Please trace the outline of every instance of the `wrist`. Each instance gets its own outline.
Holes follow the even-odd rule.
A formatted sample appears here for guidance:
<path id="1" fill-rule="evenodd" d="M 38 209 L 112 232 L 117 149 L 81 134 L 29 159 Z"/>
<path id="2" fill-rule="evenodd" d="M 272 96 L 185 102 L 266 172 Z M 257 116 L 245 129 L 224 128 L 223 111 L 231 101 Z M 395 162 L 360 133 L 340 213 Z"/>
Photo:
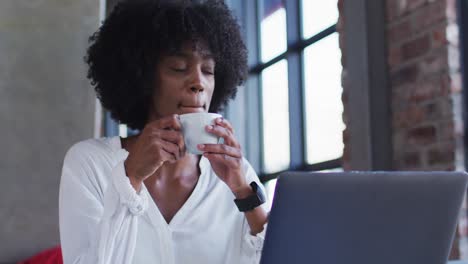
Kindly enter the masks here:
<path id="1" fill-rule="evenodd" d="M 236 198 L 237 199 L 244 199 L 248 197 L 254 193 L 250 185 L 246 184 L 244 184 L 237 187 L 231 189 L 232 192 Z"/>
<path id="2" fill-rule="evenodd" d="M 246 190 L 248 190 L 243 188 L 238 191 L 239 196 L 234 200 L 235 203 L 240 212 L 248 212 L 256 208 L 262 204 L 265 203 L 265 195 L 263 191 L 259 185 L 254 181 L 252 181 L 249 186 L 250 190 L 250 194 L 247 194 L 247 191 L 245 193 L 240 190 Z"/>

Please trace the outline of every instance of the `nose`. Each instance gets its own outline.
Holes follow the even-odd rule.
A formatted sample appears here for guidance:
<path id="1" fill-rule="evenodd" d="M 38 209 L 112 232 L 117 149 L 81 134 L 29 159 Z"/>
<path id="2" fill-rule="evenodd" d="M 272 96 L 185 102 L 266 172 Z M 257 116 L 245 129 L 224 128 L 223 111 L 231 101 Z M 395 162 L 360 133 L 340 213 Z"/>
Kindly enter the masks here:
<path id="1" fill-rule="evenodd" d="M 205 90 L 203 78 L 204 78 L 202 71 L 199 69 L 194 69 L 191 75 L 189 86 L 191 92 L 198 93 L 202 92 Z"/>

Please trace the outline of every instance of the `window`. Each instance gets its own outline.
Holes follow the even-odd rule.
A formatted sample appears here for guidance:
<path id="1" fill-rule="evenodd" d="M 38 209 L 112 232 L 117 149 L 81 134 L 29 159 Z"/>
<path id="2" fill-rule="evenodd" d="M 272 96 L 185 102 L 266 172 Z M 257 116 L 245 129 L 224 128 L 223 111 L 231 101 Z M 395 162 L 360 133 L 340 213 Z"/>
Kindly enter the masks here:
<path id="1" fill-rule="evenodd" d="M 338 34 L 334 33 L 313 44 L 304 49 L 304 55 L 305 112 L 306 138 L 306 159 L 307 163 L 312 164 L 340 158 L 342 155 L 343 149 L 342 132 L 345 128 L 342 118 L 343 108 L 341 98 L 342 93 L 341 78 L 341 52 L 338 43 Z"/>
<path id="2" fill-rule="evenodd" d="M 262 92 L 261 96 L 262 102 L 263 145 L 264 165 L 264 171 L 270 173 L 280 171 L 288 168 L 290 163 L 289 128 L 289 116 L 287 66 L 287 60 L 282 60 L 278 62 L 262 71 L 261 77 L 262 81 Z"/>
<path id="3" fill-rule="evenodd" d="M 256 119 L 247 123 L 245 130 L 247 158 L 252 164 L 266 184 L 267 192 L 273 192 L 276 178 L 283 170 L 340 170 L 343 151 L 342 133 L 345 127 L 342 118 L 341 55 L 336 28 L 338 17 L 337 0 L 320 1 L 314 0 L 287 1 L 283 0 L 261 0 L 245 1 L 227 1 L 236 13 L 243 27 L 249 52 L 249 78 L 244 99 L 246 111 L 250 115 L 245 119 Z M 251 124 L 257 120 L 258 126 Z M 255 111 L 261 112 L 256 117 Z M 256 138 L 262 138 L 258 143 Z"/>
<path id="4" fill-rule="evenodd" d="M 303 168 L 313 168 L 313 165 L 329 162 L 331 164 L 319 169 L 332 169 L 340 166 L 339 161 L 342 155 L 343 149 L 342 133 L 344 126 L 342 119 L 343 108 L 341 98 L 342 91 L 341 84 L 341 52 L 336 31 L 336 23 L 338 19 L 337 1 L 301 0 L 299 6 L 295 6 L 292 0 L 286 7 L 286 1 L 276 0 L 257 0 L 257 4 L 260 29 L 260 60 L 251 70 L 251 75 L 260 75 L 262 112 L 261 117 L 263 152 L 261 174 L 270 174 L 291 168 L 291 148 L 302 149 L 302 160 L 295 162 Z M 301 123 L 302 131 L 294 131 L 290 121 Z M 290 103 L 303 106 L 300 112 L 290 110 Z M 299 64 L 288 68 L 289 58 L 294 58 L 295 54 L 301 59 L 290 62 Z M 289 100 L 289 93 L 300 94 L 294 98 L 302 101 Z M 299 19 L 288 19 L 287 15 L 301 14 Z M 293 87 L 289 78 L 298 79 Z M 299 36 L 295 35 L 287 30 L 300 32 Z M 291 69 L 298 69 L 302 74 L 295 73 Z M 304 146 L 291 146 L 296 142 Z M 303 140 L 291 140 L 291 137 L 300 138 Z"/>

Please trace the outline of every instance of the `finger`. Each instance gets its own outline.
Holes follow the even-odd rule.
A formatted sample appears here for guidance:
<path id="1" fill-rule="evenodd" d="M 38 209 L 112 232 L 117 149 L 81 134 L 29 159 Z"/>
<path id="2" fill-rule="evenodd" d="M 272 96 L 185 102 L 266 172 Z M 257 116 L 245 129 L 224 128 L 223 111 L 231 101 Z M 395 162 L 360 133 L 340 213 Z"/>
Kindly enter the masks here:
<path id="1" fill-rule="evenodd" d="M 166 130 L 157 130 L 159 131 L 155 131 L 152 135 L 156 136 L 157 137 L 166 141 L 168 141 L 178 145 L 180 147 L 179 148 L 183 149 L 185 147 L 184 144 L 184 140 L 183 135 L 180 131 Z"/>
<path id="2" fill-rule="evenodd" d="M 242 158 L 242 154 L 240 150 L 240 149 L 223 144 L 200 144 L 197 146 L 199 150 L 203 151 L 204 153 L 215 154 L 221 154 L 230 156 L 234 158 Z"/>
<path id="3" fill-rule="evenodd" d="M 226 128 L 221 126 L 216 125 L 214 126 L 207 126 L 206 128 L 207 132 L 209 132 L 219 137 L 222 137 L 227 145 L 237 147 L 239 147 L 239 145 L 237 141 L 231 131 Z"/>
<path id="4" fill-rule="evenodd" d="M 179 116 L 175 114 L 173 115 L 167 116 L 152 122 L 149 125 L 151 129 L 170 129 L 177 130 L 177 131 L 181 130 L 181 124 L 179 120 Z"/>
<path id="5" fill-rule="evenodd" d="M 161 147 L 163 150 L 172 155 L 173 155 L 176 160 L 180 159 L 181 155 L 181 153 L 180 149 L 178 145 L 168 141 L 162 140 L 161 139 L 158 143 Z"/>
<path id="6" fill-rule="evenodd" d="M 163 149 L 160 150 L 160 155 L 163 162 L 164 164 L 164 162 L 175 163 L 177 160 L 174 155 L 170 153 Z"/>
<path id="7" fill-rule="evenodd" d="M 234 162 L 238 162 L 239 160 L 240 159 L 229 156 L 225 154 L 208 153 L 204 153 L 203 156 L 207 158 L 210 162 L 227 162 L 225 161 Z"/>
<path id="8" fill-rule="evenodd" d="M 234 129 L 231 123 L 227 120 L 222 117 L 218 118 L 216 118 L 215 123 L 220 126 L 224 127 L 229 130 L 233 135 L 234 133 Z"/>

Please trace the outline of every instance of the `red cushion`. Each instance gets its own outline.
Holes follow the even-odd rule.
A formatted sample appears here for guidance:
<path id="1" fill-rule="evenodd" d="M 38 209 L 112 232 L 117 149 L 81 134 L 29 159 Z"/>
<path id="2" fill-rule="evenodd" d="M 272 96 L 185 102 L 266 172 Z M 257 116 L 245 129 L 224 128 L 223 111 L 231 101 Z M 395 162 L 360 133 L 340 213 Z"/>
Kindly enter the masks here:
<path id="1" fill-rule="evenodd" d="M 19 262 L 18 264 L 63 264 L 62 254 L 60 246 L 59 246 L 52 248 L 39 253 L 31 258 L 24 261 Z"/>

